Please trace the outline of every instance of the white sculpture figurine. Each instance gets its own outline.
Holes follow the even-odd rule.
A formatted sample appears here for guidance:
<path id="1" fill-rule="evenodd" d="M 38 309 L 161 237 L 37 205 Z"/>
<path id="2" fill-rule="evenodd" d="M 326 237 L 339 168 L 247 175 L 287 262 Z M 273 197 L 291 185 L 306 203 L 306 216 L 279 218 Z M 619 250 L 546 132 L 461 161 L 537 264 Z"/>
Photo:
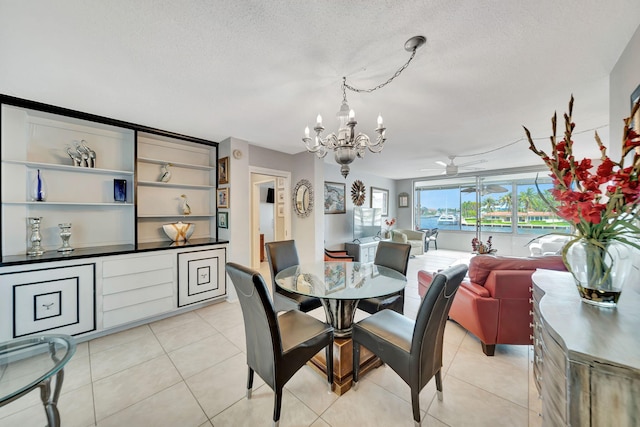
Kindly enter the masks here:
<path id="1" fill-rule="evenodd" d="M 169 163 L 167 163 L 161 166 L 161 168 L 162 172 L 159 181 L 164 182 L 169 182 L 171 178 L 171 173 L 168 167 L 173 165 Z"/>
<path id="2" fill-rule="evenodd" d="M 182 201 L 181 202 L 181 207 L 184 215 L 188 215 L 191 214 L 191 209 L 188 203 L 187 196 L 184 194 L 183 193 L 180 197 Z"/>

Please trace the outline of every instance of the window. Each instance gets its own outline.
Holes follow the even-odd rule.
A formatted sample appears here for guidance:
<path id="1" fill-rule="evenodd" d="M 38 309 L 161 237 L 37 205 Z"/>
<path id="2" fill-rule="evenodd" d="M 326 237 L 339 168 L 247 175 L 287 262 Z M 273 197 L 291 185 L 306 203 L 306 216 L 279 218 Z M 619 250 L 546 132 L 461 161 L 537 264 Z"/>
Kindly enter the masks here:
<path id="1" fill-rule="evenodd" d="M 569 232 L 570 228 L 569 224 L 555 215 L 552 209 L 548 207 L 544 200 L 554 201 L 550 193 L 552 186 L 550 178 L 536 178 L 536 172 L 507 175 L 502 175 L 498 178 L 489 176 L 481 177 L 451 178 L 444 180 L 414 182 L 416 206 L 414 214 L 416 229 L 428 229 L 437 228 L 445 230 L 474 231 L 479 228 L 482 233 L 546 234 L 553 232 Z"/>

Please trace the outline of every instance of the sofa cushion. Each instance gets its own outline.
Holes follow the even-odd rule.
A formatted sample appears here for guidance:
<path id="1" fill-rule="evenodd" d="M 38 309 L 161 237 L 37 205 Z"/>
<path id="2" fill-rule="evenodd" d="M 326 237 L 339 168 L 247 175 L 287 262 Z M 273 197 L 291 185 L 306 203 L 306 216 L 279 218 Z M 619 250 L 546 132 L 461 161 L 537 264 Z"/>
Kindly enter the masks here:
<path id="1" fill-rule="evenodd" d="M 471 259 L 469 269 L 469 277 L 472 282 L 480 285 L 484 285 L 490 272 L 494 270 L 529 270 L 533 271 L 539 268 L 543 269 L 567 271 L 561 256 L 527 257 L 516 257 L 485 255 L 477 255 Z"/>
<path id="2" fill-rule="evenodd" d="M 407 238 L 406 234 L 400 232 L 395 230 L 391 230 L 391 240 L 394 242 L 403 243 L 407 243 Z"/>

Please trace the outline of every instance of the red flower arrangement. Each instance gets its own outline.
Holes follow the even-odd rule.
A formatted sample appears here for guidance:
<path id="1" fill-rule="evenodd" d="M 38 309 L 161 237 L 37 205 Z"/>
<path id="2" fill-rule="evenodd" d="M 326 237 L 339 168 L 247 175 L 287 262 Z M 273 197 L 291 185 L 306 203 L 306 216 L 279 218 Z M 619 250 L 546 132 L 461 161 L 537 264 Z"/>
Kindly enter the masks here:
<path id="1" fill-rule="evenodd" d="M 396 222 L 396 218 L 392 218 L 390 219 L 385 219 L 385 224 L 386 224 L 388 229 L 390 230 L 390 229 Z"/>
<path id="2" fill-rule="evenodd" d="M 640 203 L 640 152 L 635 150 L 631 165 L 625 167 L 625 157 L 637 147 L 640 147 L 640 135 L 631 127 L 632 119 L 640 107 L 640 101 L 636 102 L 629 118 L 625 119 L 622 142 L 622 153 L 620 161 L 615 162 L 606 155 L 606 149 L 596 131 L 595 139 L 601 153 L 601 162 L 595 170 L 590 159 L 576 160 L 573 155 L 573 146 L 572 135 L 575 125 L 572 121 L 572 112 L 574 99 L 572 95 L 569 105 L 569 112 L 564 114 L 565 124 L 564 139 L 557 143 L 556 129 L 557 115 L 552 117 L 551 155 L 537 148 L 528 129 L 524 128 L 532 151 L 541 157 L 550 170 L 554 186 L 551 193 L 559 203 L 558 207 L 544 198 L 543 194 L 539 191 L 541 196 L 558 216 L 570 222 L 576 230 L 576 238 L 585 238 L 602 242 L 614 240 L 640 248 L 637 243 L 627 238 L 629 233 L 640 233 L 640 229 L 631 221 L 638 218 L 638 207 Z"/>

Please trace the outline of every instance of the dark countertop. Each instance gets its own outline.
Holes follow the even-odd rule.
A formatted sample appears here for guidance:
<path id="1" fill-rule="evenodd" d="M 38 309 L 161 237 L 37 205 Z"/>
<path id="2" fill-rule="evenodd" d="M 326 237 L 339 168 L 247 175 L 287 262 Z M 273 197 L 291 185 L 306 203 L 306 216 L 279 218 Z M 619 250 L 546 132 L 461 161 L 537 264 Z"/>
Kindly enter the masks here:
<path id="1" fill-rule="evenodd" d="M 77 248 L 72 252 L 64 254 L 55 250 L 46 251 L 43 255 L 36 256 L 20 255 L 7 256 L 3 257 L 0 266 L 7 266 L 47 262 L 72 260 L 102 256 L 118 255 L 130 253 L 135 253 L 153 251 L 168 249 L 197 247 L 210 245 L 227 244 L 229 240 L 225 240 L 210 238 L 203 238 L 199 239 L 193 239 L 186 242 L 178 242 L 164 241 L 144 243 L 136 245 L 119 245 L 103 246 L 84 248 Z"/>

